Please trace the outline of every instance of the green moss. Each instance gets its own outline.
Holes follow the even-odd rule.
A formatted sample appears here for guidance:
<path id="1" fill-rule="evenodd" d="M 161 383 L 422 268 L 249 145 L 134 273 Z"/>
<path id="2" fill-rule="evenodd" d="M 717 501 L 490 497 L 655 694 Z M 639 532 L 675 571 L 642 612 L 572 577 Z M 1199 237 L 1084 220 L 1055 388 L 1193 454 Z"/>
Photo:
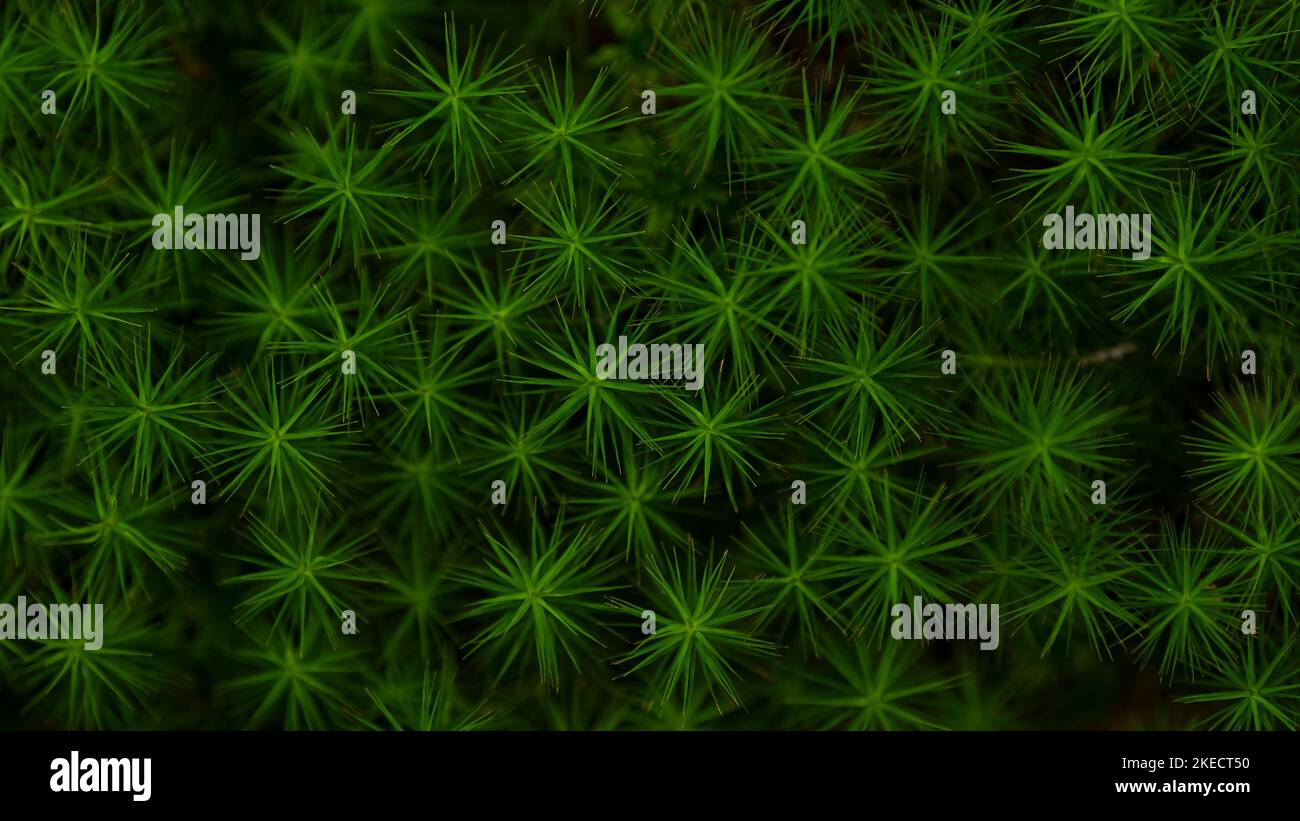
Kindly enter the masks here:
<path id="1" fill-rule="evenodd" d="M 1293 385 L 1300 127 L 1296 4 L 1143 0 L 861 2 L 848 0 L 454 2 L 431 14 L 420 2 L 102 3 L 8 3 L 0 38 L 0 599 L 104 603 L 103 650 L 71 640 L 0 640 L 0 727 L 409 728 L 1100 728 L 1122 711 L 1147 727 L 1296 728 L 1300 435 Z M 999 646 L 891 639 L 891 607 L 911 600 L 1000 603 Z M 1152 214 L 1150 253 L 1045 249 L 1042 217 L 1070 206 L 1080 213 Z M 153 216 L 260 213 L 260 248 L 155 249 Z M 600 345 L 702 345 L 699 382 L 601 379 Z"/>

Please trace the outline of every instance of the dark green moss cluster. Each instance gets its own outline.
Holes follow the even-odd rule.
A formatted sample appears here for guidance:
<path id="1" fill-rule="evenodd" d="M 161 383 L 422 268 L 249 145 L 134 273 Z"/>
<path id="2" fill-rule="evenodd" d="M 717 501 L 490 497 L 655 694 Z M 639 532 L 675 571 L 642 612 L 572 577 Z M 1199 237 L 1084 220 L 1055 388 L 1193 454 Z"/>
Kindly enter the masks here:
<path id="1" fill-rule="evenodd" d="M 1300 3 L 1235 0 L 749 0 L 545 0 L 117 3 L 16 1 L 0 19 L 0 602 L 103 603 L 102 648 L 57 637 L 0 640 L 0 728 L 1292 728 L 1296 725 L 1300 659 L 1293 637 L 1300 610 L 1300 425 L 1293 330 L 1300 188 Z M 998 604 L 999 642 L 897 640 L 893 608 L 915 602 Z M 1129 224 L 1131 244 L 1044 243 L 1044 225 L 1066 211 Z M 635 346 L 655 347 L 652 380 Z"/>

